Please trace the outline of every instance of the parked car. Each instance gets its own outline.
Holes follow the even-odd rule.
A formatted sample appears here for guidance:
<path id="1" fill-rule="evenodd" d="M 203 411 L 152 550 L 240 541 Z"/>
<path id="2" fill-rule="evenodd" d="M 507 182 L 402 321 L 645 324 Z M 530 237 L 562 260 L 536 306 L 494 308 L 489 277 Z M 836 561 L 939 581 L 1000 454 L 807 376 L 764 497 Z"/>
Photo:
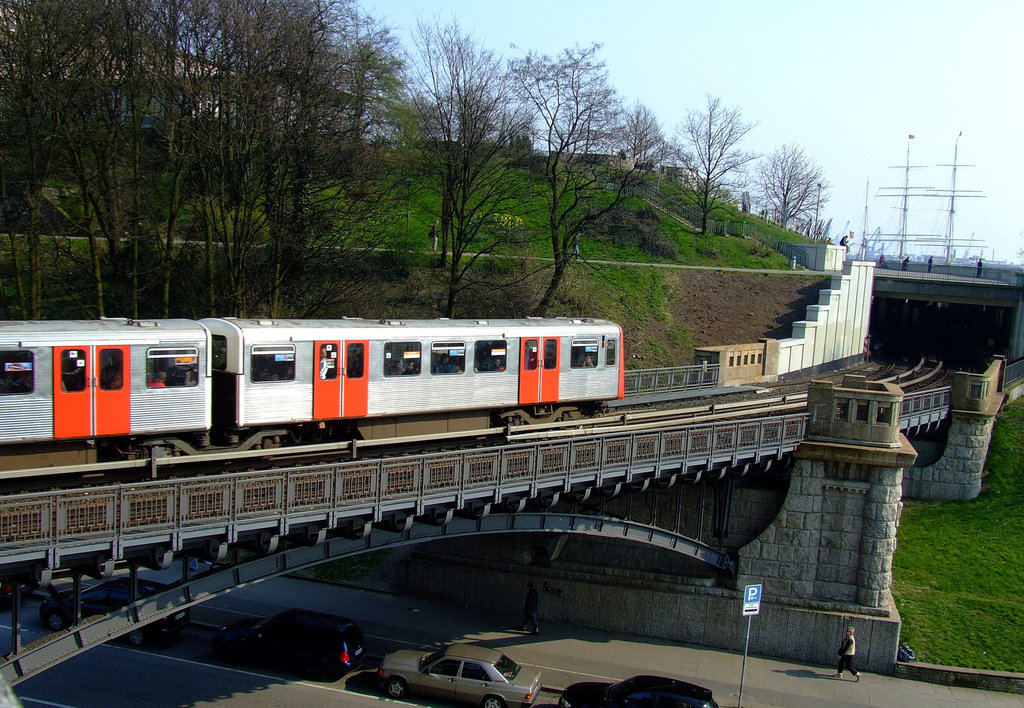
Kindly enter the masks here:
<path id="1" fill-rule="evenodd" d="M 571 685 L 564 690 L 559 701 L 560 708 L 617 708 L 621 706 L 668 706 L 674 708 L 719 708 L 709 689 L 676 679 L 658 676 L 640 675 L 615 683 L 584 682 Z"/>
<path id="2" fill-rule="evenodd" d="M 318 680 L 333 680 L 360 666 L 365 658 L 366 650 L 363 632 L 353 620 L 329 614 L 299 609 L 291 609 L 268 618 L 254 617 L 241 620 L 222 628 L 214 634 L 212 641 L 214 649 L 219 656 L 227 661 L 255 663 L 284 668 Z"/>
<path id="3" fill-rule="evenodd" d="M 390 698 L 401 699 L 411 694 L 479 705 L 483 708 L 501 708 L 529 706 L 535 702 L 541 687 L 540 671 L 523 667 L 498 650 L 472 644 L 452 644 L 438 651 L 402 650 L 390 653 L 384 659 L 378 672 L 379 683 Z"/>
<path id="4" fill-rule="evenodd" d="M 129 577 L 119 577 L 83 590 L 81 594 L 81 617 L 107 614 L 130 603 Z M 131 631 L 124 637 L 133 645 L 138 646 L 160 637 L 167 637 L 185 628 L 191 622 L 189 609 L 183 609 Z M 70 627 L 73 617 L 73 598 L 70 592 L 60 593 L 59 598 L 49 597 L 39 605 L 39 615 L 45 625 L 53 632 Z M 156 594 L 169 587 L 163 583 L 141 578 L 136 581 L 136 597 L 141 598 Z"/>

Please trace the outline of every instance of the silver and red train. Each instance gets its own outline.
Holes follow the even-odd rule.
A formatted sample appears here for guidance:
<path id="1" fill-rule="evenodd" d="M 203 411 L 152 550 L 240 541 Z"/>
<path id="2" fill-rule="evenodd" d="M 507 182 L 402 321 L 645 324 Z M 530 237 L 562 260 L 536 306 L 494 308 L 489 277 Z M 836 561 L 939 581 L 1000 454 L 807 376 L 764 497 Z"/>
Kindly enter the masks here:
<path id="1" fill-rule="evenodd" d="M 564 318 L 501 320 L 310 320 L 210 318 L 199 320 L 0 321 L 0 469 L 94 461 L 98 455 L 137 456 L 155 447 L 176 454 L 228 448 L 242 449 L 335 439 L 369 439 L 473 430 L 502 421 L 550 420 L 599 409 L 605 401 L 623 397 L 624 366 L 622 328 L 605 320 Z"/>

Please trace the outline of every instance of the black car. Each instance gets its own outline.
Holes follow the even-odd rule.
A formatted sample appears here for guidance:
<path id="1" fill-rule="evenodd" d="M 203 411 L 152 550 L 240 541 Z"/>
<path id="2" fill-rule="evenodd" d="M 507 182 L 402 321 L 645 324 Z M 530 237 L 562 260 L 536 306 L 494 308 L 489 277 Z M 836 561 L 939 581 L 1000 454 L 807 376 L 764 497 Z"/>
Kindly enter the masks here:
<path id="1" fill-rule="evenodd" d="M 218 656 L 228 661 L 242 661 L 286 668 L 317 680 L 335 679 L 360 666 L 366 653 L 363 633 L 355 622 L 346 618 L 320 612 L 292 609 L 268 618 L 257 617 L 244 619 L 220 629 L 212 638 L 213 646 Z"/>
<path id="2" fill-rule="evenodd" d="M 621 706 L 642 706 L 652 708 L 719 708 L 709 689 L 676 679 L 658 676 L 639 675 L 614 683 L 587 682 L 572 684 L 563 691 L 558 705 L 562 708 L 617 708 Z"/>
<path id="3" fill-rule="evenodd" d="M 88 588 L 81 593 L 81 617 L 107 614 L 130 603 L 130 578 L 121 577 Z M 189 609 L 183 609 L 131 631 L 125 637 L 131 644 L 138 646 L 159 637 L 169 636 L 185 628 L 190 622 Z M 56 599 L 49 597 L 40 604 L 39 615 L 45 625 L 53 632 L 70 627 L 73 616 L 73 599 L 70 593 L 64 592 Z M 167 588 L 166 584 L 144 579 L 136 579 L 136 597 L 141 598 L 156 594 Z"/>

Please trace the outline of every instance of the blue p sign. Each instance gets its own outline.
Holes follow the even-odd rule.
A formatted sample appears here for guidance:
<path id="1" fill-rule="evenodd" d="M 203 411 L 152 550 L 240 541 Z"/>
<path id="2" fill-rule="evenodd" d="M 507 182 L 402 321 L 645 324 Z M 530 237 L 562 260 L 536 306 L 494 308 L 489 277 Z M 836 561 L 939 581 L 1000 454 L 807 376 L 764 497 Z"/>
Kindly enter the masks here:
<path id="1" fill-rule="evenodd" d="M 759 583 L 755 585 L 749 585 L 745 586 L 744 597 L 744 603 L 760 603 L 762 587 Z"/>

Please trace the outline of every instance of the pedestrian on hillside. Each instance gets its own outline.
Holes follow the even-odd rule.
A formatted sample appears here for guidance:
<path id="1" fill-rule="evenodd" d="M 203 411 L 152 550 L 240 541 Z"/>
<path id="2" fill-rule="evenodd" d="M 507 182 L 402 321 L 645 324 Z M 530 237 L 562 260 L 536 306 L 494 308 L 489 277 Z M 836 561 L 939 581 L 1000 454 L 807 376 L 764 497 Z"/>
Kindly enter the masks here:
<path id="1" fill-rule="evenodd" d="M 907 271 L 910 260 L 909 256 L 908 256 L 903 259 L 901 267 L 902 272 L 903 271 Z"/>
<path id="2" fill-rule="evenodd" d="M 572 256 L 574 260 L 580 260 L 579 235 L 577 234 L 573 236 L 572 247 Z"/>
<path id="3" fill-rule="evenodd" d="M 839 658 L 837 669 L 836 678 L 842 678 L 844 668 L 848 669 L 853 676 L 855 681 L 859 681 L 860 674 L 853 665 L 853 661 L 856 653 L 856 646 L 853 627 L 847 627 L 845 631 L 845 637 L 837 653 Z"/>
<path id="4" fill-rule="evenodd" d="M 976 277 L 981 277 L 983 265 L 982 257 L 979 257 L 977 261 L 976 270 Z"/>
<path id="5" fill-rule="evenodd" d="M 933 264 L 933 257 L 929 256 L 927 263 L 927 272 L 930 273 L 932 272 Z"/>
<path id="6" fill-rule="evenodd" d="M 531 628 L 531 634 L 539 634 L 538 613 L 539 601 L 538 592 L 531 582 L 527 582 L 527 593 L 523 609 L 523 619 L 521 625 L 521 630 L 526 631 L 528 624 Z"/>
<path id="7" fill-rule="evenodd" d="M 429 234 L 432 246 L 432 251 L 437 252 L 438 234 L 438 229 L 439 221 L 435 220 Z"/>

